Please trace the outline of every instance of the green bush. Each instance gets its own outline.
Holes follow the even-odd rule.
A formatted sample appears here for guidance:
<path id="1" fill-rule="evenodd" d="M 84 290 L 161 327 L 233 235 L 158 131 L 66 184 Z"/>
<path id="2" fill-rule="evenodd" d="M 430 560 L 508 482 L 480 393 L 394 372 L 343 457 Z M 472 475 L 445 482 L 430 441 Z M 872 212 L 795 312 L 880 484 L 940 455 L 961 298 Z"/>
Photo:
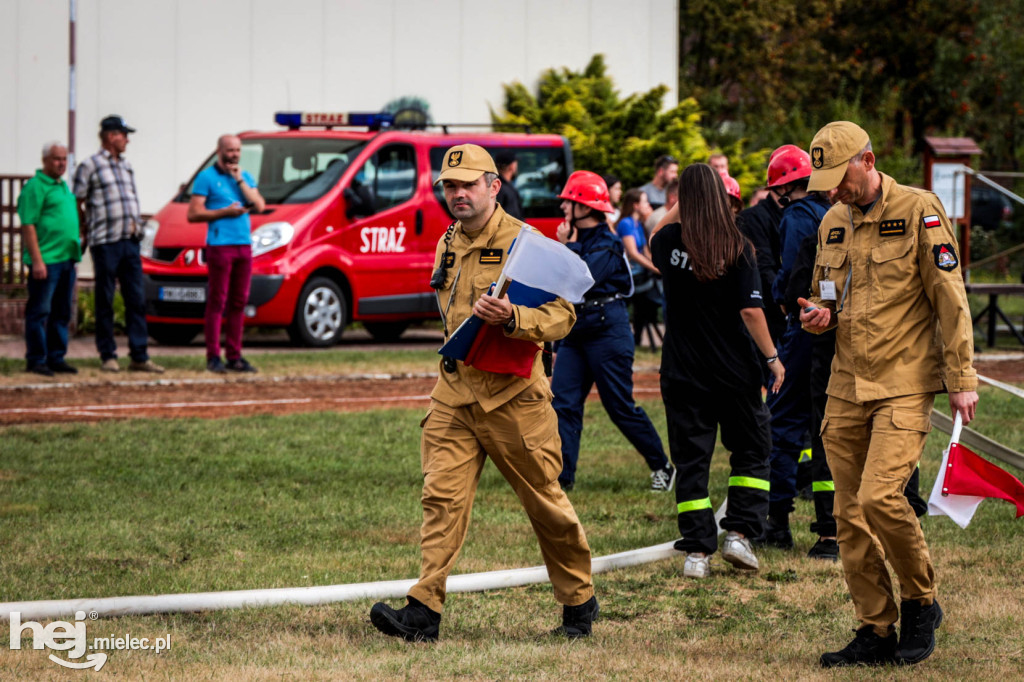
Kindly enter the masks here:
<path id="1" fill-rule="evenodd" d="M 505 114 L 491 113 L 496 127 L 502 124 L 529 125 L 535 131 L 560 134 L 567 138 L 572 148 L 575 168 L 619 176 L 624 188 L 639 186 L 651 179 L 655 158 L 664 154 L 675 156 L 682 167 L 697 162 L 705 162 L 715 149 L 708 144 L 700 125 L 701 112 L 698 102 L 692 98 L 683 99 L 677 106 L 665 112 L 661 111 L 663 98 L 669 89 L 662 84 L 645 93 L 637 93 L 621 98 L 606 70 L 603 56 L 598 53 L 580 73 L 566 68 L 549 70 L 542 76 L 536 97 L 521 83 L 505 84 Z M 763 182 L 768 149 L 745 152 L 746 139 L 734 139 L 720 149 L 729 157 L 731 174 L 738 180 L 745 194 Z"/>

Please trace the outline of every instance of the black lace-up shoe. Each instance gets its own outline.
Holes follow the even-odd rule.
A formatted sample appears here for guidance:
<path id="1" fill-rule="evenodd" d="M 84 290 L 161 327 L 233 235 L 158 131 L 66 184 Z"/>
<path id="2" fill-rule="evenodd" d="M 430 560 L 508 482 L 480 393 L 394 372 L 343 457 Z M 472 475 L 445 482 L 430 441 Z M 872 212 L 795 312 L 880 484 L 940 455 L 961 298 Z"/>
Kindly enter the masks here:
<path id="1" fill-rule="evenodd" d="M 43 376 L 48 377 L 54 377 L 54 372 L 49 367 L 44 364 L 38 364 L 26 367 L 26 372 L 33 373 Z"/>
<path id="2" fill-rule="evenodd" d="M 76 374 L 78 373 L 78 369 L 70 365 L 66 362 L 62 360 L 62 361 L 50 363 L 48 365 L 49 369 L 55 373 Z"/>
<path id="3" fill-rule="evenodd" d="M 866 625 L 857 630 L 855 639 L 842 650 L 822 654 L 820 658 L 820 665 L 824 668 L 855 666 L 859 665 L 868 666 L 877 666 L 895 663 L 896 657 L 897 637 L 894 631 L 884 638 L 877 635 L 871 625 Z"/>
<path id="4" fill-rule="evenodd" d="M 813 546 L 809 550 L 807 556 L 814 559 L 836 562 L 840 559 L 840 552 L 838 542 L 832 539 L 819 538 Z"/>
<path id="5" fill-rule="evenodd" d="M 231 372 L 248 373 L 255 373 L 259 371 L 254 367 L 244 358 L 241 357 L 233 360 L 228 360 L 225 366 L 227 370 Z"/>
<path id="6" fill-rule="evenodd" d="M 904 666 L 918 663 L 929 657 L 934 650 L 936 641 L 935 636 L 935 631 L 941 624 L 943 617 L 943 611 L 936 600 L 931 605 L 925 606 L 914 600 L 906 600 L 901 602 L 901 622 L 899 643 L 896 655 L 897 662 Z"/>
<path id="7" fill-rule="evenodd" d="M 408 597 L 408 604 L 403 608 L 396 610 L 386 604 L 379 602 L 372 607 L 370 613 L 370 619 L 373 625 L 381 632 L 390 636 L 401 637 L 410 642 L 432 642 L 438 638 L 441 614 L 433 611 L 414 598 Z"/>
<path id="8" fill-rule="evenodd" d="M 577 606 L 571 606 L 563 605 L 562 625 L 551 632 L 552 634 L 565 636 L 570 639 L 577 639 L 591 636 L 592 624 L 599 616 L 599 605 L 596 597 L 592 597 L 586 602 Z"/>

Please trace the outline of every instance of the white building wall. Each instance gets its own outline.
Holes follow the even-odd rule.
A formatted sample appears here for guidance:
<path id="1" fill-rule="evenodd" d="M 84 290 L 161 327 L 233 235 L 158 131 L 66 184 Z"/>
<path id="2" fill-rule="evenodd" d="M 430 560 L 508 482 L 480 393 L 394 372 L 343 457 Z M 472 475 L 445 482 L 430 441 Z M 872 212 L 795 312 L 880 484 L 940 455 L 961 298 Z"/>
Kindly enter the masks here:
<path id="1" fill-rule="evenodd" d="M 225 0 L 77 0 L 77 158 L 95 153 L 99 120 L 110 113 L 120 114 L 137 130 L 126 153 L 135 167 L 143 211 L 156 212 L 212 149 L 219 133 L 274 128 L 273 112 L 283 110 L 375 111 L 398 96 L 417 96 L 429 101 L 434 120 L 446 122 L 489 122 L 489 109 L 502 110 L 502 84 L 518 80 L 533 89 L 541 73 L 548 68 L 582 69 L 594 53 L 603 53 L 617 87 L 623 95 L 667 84 L 666 108 L 676 104 L 677 0 L 632 0 L 628 5 L 611 0 Z M 67 139 L 69 0 L 0 0 L 0 174 L 30 174 L 39 166 L 40 146 L 48 139 Z"/>

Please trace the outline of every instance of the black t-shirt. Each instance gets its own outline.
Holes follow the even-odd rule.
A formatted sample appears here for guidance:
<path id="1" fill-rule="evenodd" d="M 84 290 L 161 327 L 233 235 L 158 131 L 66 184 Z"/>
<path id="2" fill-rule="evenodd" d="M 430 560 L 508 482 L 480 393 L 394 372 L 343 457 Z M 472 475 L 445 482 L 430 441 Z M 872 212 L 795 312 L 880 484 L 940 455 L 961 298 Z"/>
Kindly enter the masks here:
<path id="1" fill-rule="evenodd" d="M 520 195 L 512 180 L 507 181 L 501 177 L 501 186 L 497 195 L 496 200 L 509 215 L 519 220 L 524 220 L 524 213 Z"/>
<path id="2" fill-rule="evenodd" d="M 742 308 L 763 308 L 760 279 L 753 248 L 748 242 L 741 257 L 720 277 L 709 282 L 699 282 L 694 275 L 685 246 L 682 242 L 680 225 L 675 223 L 666 226 L 653 237 L 651 243 L 652 260 L 661 272 L 664 286 L 666 330 L 662 352 L 661 373 L 668 378 L 688 381 L 701 390 L 715 392 L 726 390 L 756 388 L 761 385 L 762 377 L 758 352 L 740 316 Z"/>

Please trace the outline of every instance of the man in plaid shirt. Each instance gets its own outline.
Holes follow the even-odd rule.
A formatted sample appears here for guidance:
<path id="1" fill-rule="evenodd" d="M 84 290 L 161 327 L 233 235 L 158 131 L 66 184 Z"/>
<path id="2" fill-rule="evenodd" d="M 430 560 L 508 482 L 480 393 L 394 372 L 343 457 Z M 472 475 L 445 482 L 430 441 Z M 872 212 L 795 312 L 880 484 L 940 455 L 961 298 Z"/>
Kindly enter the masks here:
<path id="1" fill-rule="evenodd" d="M 120 116 L 111 115 L 101 121 L 100 132 L 101 150 L 81 163 L 76 170 L 73 191 L 79 202 L 83 218 L 81 222 L 93 261 L 95 282 L 96 343 L 102 362 L 102 370 L 109 372 L 119 372 L 113 321 L 113 303 L 115 284 L 119 280 L 124 301 L 130 358 L 129 370 L 162 373 L 164 368 L 152 362 L 148 355 L 148 336 L 139 241 L 143 238 L 140 212 L 133 170 L 129 162 L 122 157 L 128 142 L 128 134 L 136 132 Z"/>

